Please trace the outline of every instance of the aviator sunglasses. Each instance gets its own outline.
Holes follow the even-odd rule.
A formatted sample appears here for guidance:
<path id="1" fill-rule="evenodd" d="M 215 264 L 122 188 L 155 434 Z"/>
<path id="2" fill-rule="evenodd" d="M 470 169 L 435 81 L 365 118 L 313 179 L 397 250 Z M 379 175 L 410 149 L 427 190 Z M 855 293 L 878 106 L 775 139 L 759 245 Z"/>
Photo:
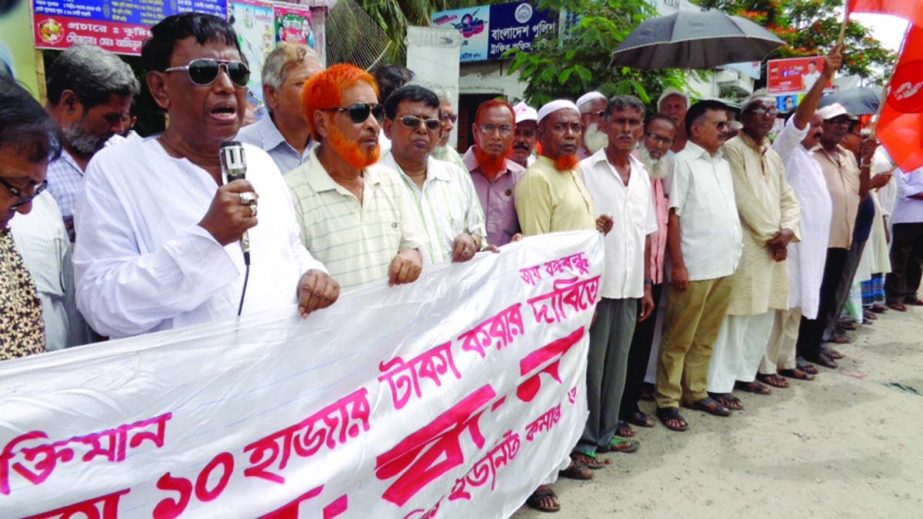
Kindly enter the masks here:
<path id="1" fill-rule="evenodd" d="M 321 109 L 326 111 L 330 111 L 347 114 L 350 118 L 352 122 L 357 124 L 365 122 L 368 118 L 370 114 L 374 116 L 376 120 L 380 121 L 383 117 L 383 106 L 379 104 L 360 103 L 356 103 L 346 107 Z"/>
<path id="2" fill-rule="evenodd" d="M 428 131 L 435 131 L 441 129 L 442 123 L 439 119 L 431 118 L 422 118 L 411 115 L 407 115 L 399 118 L 399 121 L 406 127 L 413 130 L 418 129 L 421 125 L 425 126 Z"/>
<path id="3" fill-rule="evenodd" d="M 222 60 L 207 58 L 198 58 L 190 61 L 187 65 L 167 68 L 163 72 L 185 71 L 192 83 L 198 86 L 207 86 L 212 84 L 218 77 L 222 67 L 234 85 L 238 87 L 245 87 L 249 81 L 250 75 L 250 71 L 247 65 L 240 61 L 234 60 Z"/>

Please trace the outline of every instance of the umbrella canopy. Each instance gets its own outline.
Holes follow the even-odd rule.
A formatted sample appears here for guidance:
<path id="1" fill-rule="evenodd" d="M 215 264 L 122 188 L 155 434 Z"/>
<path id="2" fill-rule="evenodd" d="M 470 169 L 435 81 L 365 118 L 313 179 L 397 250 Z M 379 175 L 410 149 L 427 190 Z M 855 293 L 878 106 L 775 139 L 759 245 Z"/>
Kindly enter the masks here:
<path id="1" fill-rule="evenodd" d="M 640 69 L 686 68 L 706 69 L 730 63 L 761 60 L 771 51 L 783 45 L 783 41 L 759 25 L 743 18 L 716 11 L 699 12 L 691 11 L 681 11 L 674 14 L 650 19 L 642 23 L 625 38 L 613 55 L 610 66 L 624 66 Z"/>
<path id="2" fill-rule="evenodd" d="M 825 95 L 821 100 L 819 106 L 822 107 L 835 103 L 839 103 L 851 114 L 857 116 L 874 114 L 878 113 L 882 97 L 882 89 L 879 87 L 860 87 Z"/>

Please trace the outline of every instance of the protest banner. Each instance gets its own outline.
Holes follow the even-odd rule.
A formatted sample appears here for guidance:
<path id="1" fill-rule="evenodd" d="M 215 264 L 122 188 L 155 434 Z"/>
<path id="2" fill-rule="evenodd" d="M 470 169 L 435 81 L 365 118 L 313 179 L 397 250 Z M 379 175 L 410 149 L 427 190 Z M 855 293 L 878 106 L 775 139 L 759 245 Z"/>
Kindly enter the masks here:
<path id="1" fill-rule="evenodd" d="M 336 304 L 302 320 L 292 311 L 174 330 L 0 363 L 0 516 L 51 518 L 80 517 L 363 517 L 508 517 L 566 458 L 586 423 L 585 378 L 588 329 L 597 302 L 603 252 L 599 233 L 586 231 L 529 238 L 465 263 L 434 266 L 414 284 L 388 288 L 382 280 L 345 293 Z"/>
<path id="2" fill-rule="evenodd" d="M 767 87 L 770 93 L 782 93 L 805 92 L 820 78 L 820 74 L 824 67 L 824 56 L 819 56 L 768 60 L 767 65 Z M 828 83 L 825 87 L 825 91 L 832 91 L 834 88 L 832 83 Z"/>

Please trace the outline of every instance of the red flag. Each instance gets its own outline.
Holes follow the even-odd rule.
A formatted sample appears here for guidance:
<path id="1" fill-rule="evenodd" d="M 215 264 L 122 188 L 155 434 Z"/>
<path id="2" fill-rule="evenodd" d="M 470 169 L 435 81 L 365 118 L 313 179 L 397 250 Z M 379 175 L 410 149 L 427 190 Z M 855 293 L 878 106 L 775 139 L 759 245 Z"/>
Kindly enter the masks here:
<path id="1" fill-rule="evenodd" d="M 911 25 L 906 37 L 888 89 L 877 130 L 878 138 L 901 169 L 907 172 L 923 167 L 923 27 Z"/>
<path id="2" fill-rule="evenodd" d="M 848 0 L 847 5 L 847 16 L 852 13 L 866 13 L 885 14 L 897 16 L 906 19 L 912 23 L 918 25 L 923 25 L 923 1 L 919 0 Z"/>

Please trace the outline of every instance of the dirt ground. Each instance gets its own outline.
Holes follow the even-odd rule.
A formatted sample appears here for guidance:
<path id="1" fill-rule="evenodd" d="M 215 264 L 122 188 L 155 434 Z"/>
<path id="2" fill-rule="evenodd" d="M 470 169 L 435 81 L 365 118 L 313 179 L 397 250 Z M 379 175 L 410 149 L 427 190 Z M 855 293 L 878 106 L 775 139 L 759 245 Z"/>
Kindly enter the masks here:
<path id="1" fill-rule="evenodd" d="M 566 518 L 796 518 L 923 518 L 923 307 L 910 307 L 907 313 L 887 312 L 871 325 L 853 333 L 856 342 L 837 348 L 847 356 L 836 370 L 823 369 L 814 382 L 793 382 L 789 389 L 774 389 L 771 396 L 739 394 L 746 409 L 724 419 L 689 410 L 682 410 L 691 428 L 685 432 L 671 432 L 659 423 L 653 429 L 634 428 L 642 447 L 637 453 L 609 455 L 614 464 L 595 472 L 595 479 L 584 483 L 560 478 L 555 487 L 563 509 L 558 514 L 546 514 L 523 507 L 513 519 Z M 641 402 L 646 413 L 653 410 L 653 403 Z"/>

